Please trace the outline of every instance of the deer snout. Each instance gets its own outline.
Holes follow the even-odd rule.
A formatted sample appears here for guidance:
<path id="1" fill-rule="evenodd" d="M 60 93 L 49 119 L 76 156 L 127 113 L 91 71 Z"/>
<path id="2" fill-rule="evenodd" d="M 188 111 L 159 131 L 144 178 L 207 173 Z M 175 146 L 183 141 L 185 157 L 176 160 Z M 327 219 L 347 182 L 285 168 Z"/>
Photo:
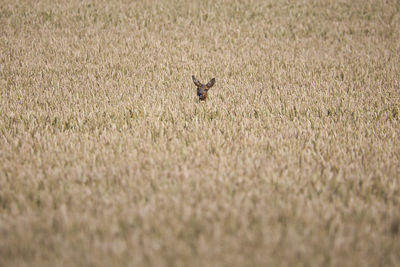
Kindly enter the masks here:
<path id="1" fill-rule="evenodd" d="M 199 90 L 198 90 L 197 94 L 200 100 L 205 100 L 207 97 L 207 90 L 201 89 Z"/>

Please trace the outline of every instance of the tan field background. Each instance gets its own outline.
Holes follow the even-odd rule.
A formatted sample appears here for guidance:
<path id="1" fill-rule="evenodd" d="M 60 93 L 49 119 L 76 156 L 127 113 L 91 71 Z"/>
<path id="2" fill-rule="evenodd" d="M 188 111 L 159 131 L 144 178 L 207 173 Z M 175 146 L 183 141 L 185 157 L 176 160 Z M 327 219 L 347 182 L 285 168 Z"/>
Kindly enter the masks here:
<path id="1" fill-rule="evenodd" d="M 37 1 L 1 0 L 0 10 L 0 266 L 400 266 L 400 1 L 363 0 L 349 1 L 182 1 L 172 0 L 150 1 Z M 216 77 L 216 84 L 209 92 L 209 101 L 199 103 L 191 77 L 193 73 L 202 83 Z"/>

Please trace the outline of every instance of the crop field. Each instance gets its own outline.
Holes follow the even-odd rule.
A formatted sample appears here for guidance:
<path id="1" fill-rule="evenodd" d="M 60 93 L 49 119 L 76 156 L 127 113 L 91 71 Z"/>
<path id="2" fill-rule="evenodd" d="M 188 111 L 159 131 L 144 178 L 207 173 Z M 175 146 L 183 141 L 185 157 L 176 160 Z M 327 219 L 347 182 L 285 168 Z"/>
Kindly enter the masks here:
<path id="1" fill-rule="evenodd" d="M 318 0 L 180 1 L 176 0 L 118 1 L 42 1 L 0 0 L 0 266 L 344 266 L 400 266 L 400 0 Z M 192 75 L 203 83 L 216 79 L 206 101 L 199 101 Z"/>

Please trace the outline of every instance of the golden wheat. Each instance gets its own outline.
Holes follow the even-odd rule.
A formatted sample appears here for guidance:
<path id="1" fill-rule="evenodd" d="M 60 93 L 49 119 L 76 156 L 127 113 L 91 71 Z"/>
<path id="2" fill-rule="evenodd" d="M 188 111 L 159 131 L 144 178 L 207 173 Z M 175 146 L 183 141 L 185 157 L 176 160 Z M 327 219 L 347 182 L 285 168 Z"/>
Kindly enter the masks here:
<path id="1" fill-rule="evenodd" d="M 180 1 L 176 0 L 144 1 L 38 1 L 2 0 L 0 9 L 0 266 L 400 266 L 400 129 L 399 124 L 400 82 L 400 2 L 395 0 L 291 1 Z M 208 93 L 207 101 L 199 102 L 191 75 L 204 82 L 216 77 L 216 83 Z"/>

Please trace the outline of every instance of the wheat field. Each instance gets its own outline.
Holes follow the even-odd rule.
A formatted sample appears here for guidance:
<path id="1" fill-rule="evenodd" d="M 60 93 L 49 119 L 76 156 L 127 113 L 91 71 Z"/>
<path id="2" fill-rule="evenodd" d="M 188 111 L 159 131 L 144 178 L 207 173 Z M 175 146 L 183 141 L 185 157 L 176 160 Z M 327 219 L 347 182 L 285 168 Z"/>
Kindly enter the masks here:
<path id="1" fill-rule="evenodd" d="M 400 266 L 400 1 L 363 0 L 205 1 L 152 0 L 148 1 L 42 1 L 0 0 L 0 266 Z M 216 82 L 206 101 L 198 101 L 192 75 L 205 83 L 215 76 Z"/>

